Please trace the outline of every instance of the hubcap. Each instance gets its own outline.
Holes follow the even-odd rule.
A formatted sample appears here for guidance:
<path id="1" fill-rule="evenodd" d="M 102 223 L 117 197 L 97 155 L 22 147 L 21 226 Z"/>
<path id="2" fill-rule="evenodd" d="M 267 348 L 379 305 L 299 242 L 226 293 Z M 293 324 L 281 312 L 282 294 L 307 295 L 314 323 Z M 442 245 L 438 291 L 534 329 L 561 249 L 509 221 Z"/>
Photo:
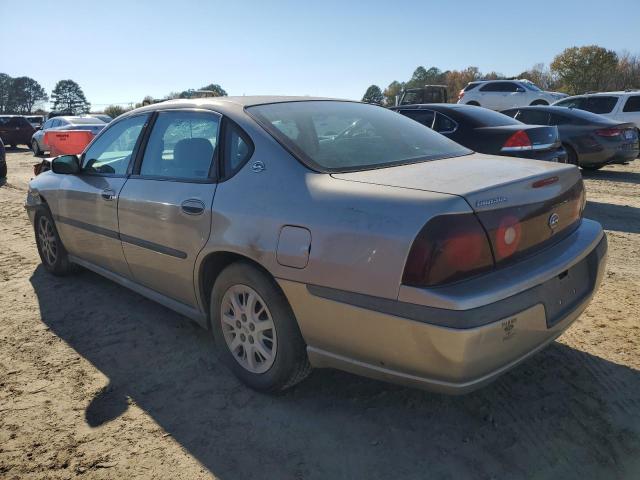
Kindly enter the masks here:
<path id="1" fill-rule="evenodd" d="M 275 327 L 270 311 L 261 296 L 253 289 L 245 285 L 234 285 L 225 292 L 221 305 L 221 324 L 225 341 L 235 360 L 245 369 L 253 373 L 264 373 L 274 364 L 277 348 L 277 340 Z"/>
<path id="2" fill-rule="evenodd" d="M 57 243 L 54 232 L 52 223 L 50 221 L 46 216 L 42 216 L 39 218 L 38 231 L 38 236 L 42 253 L 45 260 L 49 265 L 55 264 L 57 257 Z"/>

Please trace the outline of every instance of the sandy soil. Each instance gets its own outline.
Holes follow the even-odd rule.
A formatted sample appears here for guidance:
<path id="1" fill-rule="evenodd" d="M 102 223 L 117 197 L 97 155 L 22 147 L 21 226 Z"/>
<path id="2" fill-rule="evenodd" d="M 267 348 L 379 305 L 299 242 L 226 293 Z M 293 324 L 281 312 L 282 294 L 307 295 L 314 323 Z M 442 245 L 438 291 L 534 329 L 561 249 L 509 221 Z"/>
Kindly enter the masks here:
<path id="1" fill-rule="evenodd" d="M 315 371 L 307 381 L 286 394 L 272 398 L 246 389 L 214 358 L 212 339 L 195 325 L 176 314 L 88 271 L 63 279 L 51 277 L 39 264 L 32 231 L 22 206 L 34 158 L 25 150 L 8 154 L 9 177 L 0 190 L 0 478 L 157 478 L 286 479 L 365 478 L 370 479 L 459 478 L 640 478 L 640 160 L 631 165 L 611 167 L 586 176 L 589 202 L 587 216 L 601 221 L 609 234 L 610 258 L 604 285 L 587 311 L 555 344 L 490 386 L 463 397 L 446 397 L 369 380 L 334 371 Z"/>

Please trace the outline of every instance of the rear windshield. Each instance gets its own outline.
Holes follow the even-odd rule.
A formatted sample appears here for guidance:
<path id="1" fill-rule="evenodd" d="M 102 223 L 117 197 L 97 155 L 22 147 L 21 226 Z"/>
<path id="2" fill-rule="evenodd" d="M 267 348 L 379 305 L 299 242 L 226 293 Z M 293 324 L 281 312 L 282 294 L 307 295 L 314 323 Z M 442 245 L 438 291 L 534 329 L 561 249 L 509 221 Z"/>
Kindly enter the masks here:
<path id="1" fill-rule="evenodd" d="M 490 127 L 521 124 L 522 123 L 504 114 L 484 108 L 481 108 L 473 106 L 467 106 L 460 112 L 463 112 L 465 117 L 475 124 L 475 126 L 484 127 Z"/>
<path id="2" fill-rule="evenodd" d="M 76 125 L 100 125 L 105 123 L 103 121 L 93 117 L 82 117 L 80 118 L 73 118 L 67 119 L 71 124 Z"/>
<path id="3" fill-rule="evenodd" d="M 311 168 L 320 171 L 342 172 L 372 169 L 401 164 L 418 162 L 465 155 L 472 152 L 428 128 L 400 114 L 377 106 L 352 102 L 330 101 L 305 101 L 260 105 L 247 108 L 248 112 L 273 136 L 292 153 Z"/>

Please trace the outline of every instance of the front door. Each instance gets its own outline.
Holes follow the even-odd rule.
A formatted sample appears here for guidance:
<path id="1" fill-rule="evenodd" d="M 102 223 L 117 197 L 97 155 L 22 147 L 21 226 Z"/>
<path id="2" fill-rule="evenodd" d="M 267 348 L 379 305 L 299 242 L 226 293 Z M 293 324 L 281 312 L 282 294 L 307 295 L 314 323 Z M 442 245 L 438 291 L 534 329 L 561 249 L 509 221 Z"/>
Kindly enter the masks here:
<path id="1" fill-rule="evenodd" d="M 66 175 L 61 184 L 61 192 L 55 217 L 57 227 L 62 240 L 69 253 L 127 278 L 131 276 L 125 260 L 119 236 L 118 227 L 117 207 L 120 193 L 127 180 L 128 166 L 135 153 L 143 129 L 149 117 L 145 114 L 124 119 L 111 125 L 95 140 L 82 157 L 82 169 L 80 175 Z"/>
<path id="2" fill-rule="evenodd" d="M 140 164 L 135 166 L 133 173 L 120 193 L 118 208 L 120 235 L 126 259 L 136 282 L 192 307 L 197 307 L 194 280 L 195 259 L 209 238 L 212 218 L 211 209 L 216 188 L 214 167 L 221 118 L 216 112 L 193 110 L 168 110 L 159 112 L 154 122 Z"/>

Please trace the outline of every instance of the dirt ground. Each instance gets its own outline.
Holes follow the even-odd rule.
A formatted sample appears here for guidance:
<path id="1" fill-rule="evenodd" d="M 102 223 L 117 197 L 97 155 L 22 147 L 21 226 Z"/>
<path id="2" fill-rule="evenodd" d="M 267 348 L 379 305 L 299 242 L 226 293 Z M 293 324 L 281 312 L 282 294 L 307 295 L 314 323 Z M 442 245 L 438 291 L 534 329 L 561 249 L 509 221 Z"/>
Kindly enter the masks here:
<path id="1" fill-rule="evenodd" d="M 585 175 L 589 201 L 586 216 L 600 221 L 607 230 L 611 252 L 604 285 L 584 315 L 553 345 L 486 388 L 466 396 L 450 397 L 394 386 L 333 371 L 316 371 L 303 384 L 280 396 L 265 396 L 244 388 L 214 357 L 212 338 L 188 320 L 89 271 L 65 278 L 51 277 L 39 264 L 31 227 L 22 206 L 35 158 L 23 149 L 8 154 L 9 179 L 0 188 L 0 478 L 83 478 L 358 479 L 476 478 L 480 479 L 549 478 L 640 478 L 640 161 Z"/>

